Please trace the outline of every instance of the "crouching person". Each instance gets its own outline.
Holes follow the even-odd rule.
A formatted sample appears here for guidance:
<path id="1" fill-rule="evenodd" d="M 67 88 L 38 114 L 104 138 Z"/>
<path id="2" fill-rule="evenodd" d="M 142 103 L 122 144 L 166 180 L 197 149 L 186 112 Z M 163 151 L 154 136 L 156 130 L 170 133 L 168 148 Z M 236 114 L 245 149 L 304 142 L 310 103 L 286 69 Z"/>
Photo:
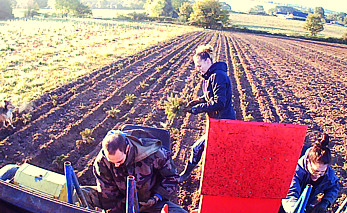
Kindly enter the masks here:
<path id="1" fill-rule="evenodd" d="M 172 161 L 170 152 L 162 146 L 160 140 L 154 138 L 151 134 L 141 130 L 130 131 L 127 135 L 121 131 L 110 130 L 102 142 L 102 148 L 95 160 L 93 171 L 96 178 L 97 187 L 82 187 L 89 206 L 101 208 L 107 212 L 118 213 L 125 212 L 125 205 L 127 181 L 127 176 L 131 175 L 135 177 L 137 194 L 140 208 L 140 212 L 161 212 L 162 207 L 167 203 L 170 212 L 185 213 L 186 211 L 169 200 L 173 194 L 177 192 L 177 187 L 179 176 L 176 168 Z"/>
<path id="2" fill-rule="evenodd" d="M 293 213 L 295 210 L 296 203 L 307 184 L 311 184 L 313 187 L 306 206 L 306 213 L 323 213 L 336 199 L 340 190 L 338 179 L 334 173 L 334 170 L 330 167 L 331 159 L 331 150 L 328 148 L 329 138 L 327 134 L 325 134 L 322 140 L 318 141 L 310 148 L 306 151 L 305 155 L 300 158 L 288 193 L 286 198 L 282 200 L 282 205 L 279 212 Z M 322 197 L 319 200 L 318 197 Z"/>

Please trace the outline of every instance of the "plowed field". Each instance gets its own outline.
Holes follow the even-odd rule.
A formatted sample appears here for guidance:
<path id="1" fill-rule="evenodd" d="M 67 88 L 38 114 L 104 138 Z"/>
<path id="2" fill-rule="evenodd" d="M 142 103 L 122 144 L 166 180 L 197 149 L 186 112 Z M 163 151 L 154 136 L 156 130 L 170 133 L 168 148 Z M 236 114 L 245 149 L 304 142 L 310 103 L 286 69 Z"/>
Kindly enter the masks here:
<path id="1" fill-rule="evenodd" d="M 168 121 L 164 112 L 164 102 L 171 93 L 186 97 L 194 98 L 202 94 L 200 77 L 195 74 L 192 58 L 194 51 L 199 44 L 206 43 L 213 45 L 216 51 L 216 60 L 227 62 L 233 86 L 234 106 L 239 120 L 251 119 L 255 121 L 303 124 L 310 126 L 305 143 L 309 146 L 324 131 L 332 136 L 331 146 L 334 158 L 333 166 L 340 179 L 342 189 L 338 201 L 333 205 L 335 209 L 347 192 L 346 151 L 347 127 L 346 123 L 347 105 L 347 46 L 332 44 L 247 34 L 212 31 L 205 31 L 184 35 L 121 60 L 50 92 L 33 101 L 33 108 L 31 121 L 24 125 L 22 117 L 17 113 L 14 125 L 18 127 L 14 130 L 0 129 L 0 166 L 10 163 L 19 163 L 28 162 L 47 169 L 63 173 L 62 160 L 54 161 L 58 155 L 65 160 L 71 161 L 78 174 L 81 185 L 96 184 L 92 174 L 92 163 L 100 148 L 100 142 L 108 130 L 115 129 L 126 123 L 168 128 L 172 131 L 172 143 L 173 159 L 181 172 L 189 156 L 190 146 L 205 132 L 205 115 L 194 115 L 188 114 L 172 122 Z M 197 208 L 199 201 L 199 183 L 201 170 L 198 166 L 189 180 L 181 185 L 178 194 L 178 202 L 188 210 Z M 81 140 L 80 132 L 88 128 L 92 130 L 94 141 L 88 144 L 76 142 Z M 126 94 L 134 94 L 135 98 L 130 104 L 125 100 Z M 107 112 L 112 107 L 119 111 L 114 118 Z"/>

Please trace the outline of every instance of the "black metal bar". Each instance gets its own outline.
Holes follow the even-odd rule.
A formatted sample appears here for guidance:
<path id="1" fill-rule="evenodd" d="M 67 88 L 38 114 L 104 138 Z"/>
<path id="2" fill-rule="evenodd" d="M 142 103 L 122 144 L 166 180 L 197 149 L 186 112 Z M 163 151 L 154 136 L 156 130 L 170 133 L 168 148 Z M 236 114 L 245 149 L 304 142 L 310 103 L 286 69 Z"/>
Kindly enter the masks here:
<path id="1" fill-rule="evenodd" d="M 69 213 L 81 213 L 83 212 L 96 213 L 96 211 L 80 207 L 55 199 L 48 197 L 43 194 L 38 192 L 34 192 L 19 186 L 0 180 L 0 199 L 18 207 L 25 210 L 35 213 L 62 213 L 60 212 Z"/>

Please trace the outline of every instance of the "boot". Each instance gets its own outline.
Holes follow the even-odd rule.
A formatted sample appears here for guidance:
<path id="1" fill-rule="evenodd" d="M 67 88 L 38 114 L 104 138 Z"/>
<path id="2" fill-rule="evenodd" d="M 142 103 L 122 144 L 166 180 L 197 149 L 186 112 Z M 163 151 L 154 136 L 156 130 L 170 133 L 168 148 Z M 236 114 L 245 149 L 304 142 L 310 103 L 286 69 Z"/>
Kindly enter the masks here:
<path id="1" fill-rule="evenodd" d="M 193 171 L 197 164 L 188 163 L 185 168 L 185 169 L 180 175 L 179 182 L 181 183 L 187 179 L 190 175 L 192 171 Z"/>

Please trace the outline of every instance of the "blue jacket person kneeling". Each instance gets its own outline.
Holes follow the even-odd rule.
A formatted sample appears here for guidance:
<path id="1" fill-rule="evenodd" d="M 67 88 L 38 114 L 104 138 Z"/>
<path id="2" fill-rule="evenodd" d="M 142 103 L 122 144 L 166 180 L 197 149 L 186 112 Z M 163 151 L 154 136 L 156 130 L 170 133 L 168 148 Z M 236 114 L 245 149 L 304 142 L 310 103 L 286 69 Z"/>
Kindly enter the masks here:
<path id="1" fill-rule="evenodd" d="M 325 212 L 328 207 L 336 200 L 340 189 L 339 181 L 330 165 L 331 163 L 331 150 L 327 147 L 329 142 L 329 136 L 325 134 L 322 140 L 318 141 L 310 148 L 306 151 L 305 155 L 300 158 L 286 198 L 282 200 L 282 205 L 279 212 L 293 213 L 295 210 L 296 203 L 307 184 L 311 184 L 313 186 L 306 208 L 306 213 L 320 213 Z M 318 199 L 319 194 L 323 196 L 321 199 Z"/>

